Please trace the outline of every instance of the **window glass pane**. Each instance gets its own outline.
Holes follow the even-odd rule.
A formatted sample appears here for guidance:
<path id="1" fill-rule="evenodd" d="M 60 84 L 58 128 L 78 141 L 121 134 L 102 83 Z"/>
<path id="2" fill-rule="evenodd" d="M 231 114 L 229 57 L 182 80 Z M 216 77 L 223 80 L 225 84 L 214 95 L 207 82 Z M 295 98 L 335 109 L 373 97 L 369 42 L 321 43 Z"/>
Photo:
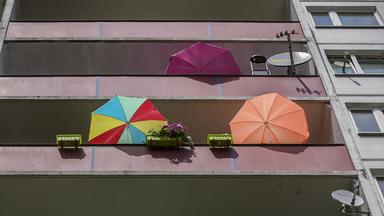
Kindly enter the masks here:
<path id="1" fill-rule="evenodd" d="M 314 21 L 317 27 L 318 26 L 324 25 L 327 26 L 332 26 L 333 24 L 328 13 L 329 12 L 313 12 L 311 13 Z"/>
<path id="2" fill-rule="evenodd" d="M 358 57 L 358 61 L 364 73 L 369 74 L 384 74 L 384 59 L 359 59 Z"/>
<path id="3" fill-rule="evenodd" d="M 382 177 L 378 177 L 377 180 L 379 187 L 382 193 L 384 193 L 384 178 Z"/>
<path id="4" fill-rule="evenodd" d="M 373 114 L 371 110 L 352 110 L 351 112 L 359 132 L 380 132 L 380 129 Z"/>
<path id="5" fill-rule="evenodd" d="M 352 62 L 349 60 L 344 60 L 344 58 L 340 56 L 341 57 L 333 57 L 329 58 L 329 61 L 333 69 L 336 74 L 342 74 L 344 73 L 349 74 L 353 74 L 354 72 L 352 66 Z M 345 61 L 345 66 L 344 64 Z M 343 70 L 344 67 L 344 72 Z"/>
<path id="6" fill-rule="evenodd" d="M 367 25 L 379 25 L 379 24 L 376 18 L 372 12 L 368 13 L 360 13 L 342 12 L 338 12 L 338 15 L 342 25 L 360 25 L 358 26 Z"/>

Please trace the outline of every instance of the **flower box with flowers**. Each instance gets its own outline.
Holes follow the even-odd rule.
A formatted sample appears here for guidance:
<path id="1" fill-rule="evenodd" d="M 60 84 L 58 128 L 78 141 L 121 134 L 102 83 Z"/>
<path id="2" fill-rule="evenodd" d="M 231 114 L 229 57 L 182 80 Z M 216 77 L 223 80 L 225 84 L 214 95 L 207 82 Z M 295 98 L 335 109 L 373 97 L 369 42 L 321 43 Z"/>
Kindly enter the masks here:
<path id="1" fill-rule="evenodd" d="M 150 131 L 149 134 L 146 139 L 147 146 L 152 147 L 178 147 L 181 145 L 185 144 L 188 140 L 188 139 L 185 132 L 186 131 L 184 126 L 179 123 L 167 123 L 163 125 L 159 131 Z"/>

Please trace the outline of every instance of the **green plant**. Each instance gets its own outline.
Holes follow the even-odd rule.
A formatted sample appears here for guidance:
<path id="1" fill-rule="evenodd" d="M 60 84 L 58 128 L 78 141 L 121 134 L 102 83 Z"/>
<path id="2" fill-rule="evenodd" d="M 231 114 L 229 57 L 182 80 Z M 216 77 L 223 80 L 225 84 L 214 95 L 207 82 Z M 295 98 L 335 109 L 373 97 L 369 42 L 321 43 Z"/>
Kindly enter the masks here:
<path id="1" fill-rule="evenodd" d="M 189 140 L 186 134 L 186 127 L 184 126 L 180 123 L 170 123 L 168 122 L 163 125 L 162 126 L 160 130 L 158 131 L 151 130 L 149 133 L 149 135 L 153 136 L 157 136 L 161 138 L 174 138 L 178 140 L 182 143 L 186 143 L 190 141 Z"/>

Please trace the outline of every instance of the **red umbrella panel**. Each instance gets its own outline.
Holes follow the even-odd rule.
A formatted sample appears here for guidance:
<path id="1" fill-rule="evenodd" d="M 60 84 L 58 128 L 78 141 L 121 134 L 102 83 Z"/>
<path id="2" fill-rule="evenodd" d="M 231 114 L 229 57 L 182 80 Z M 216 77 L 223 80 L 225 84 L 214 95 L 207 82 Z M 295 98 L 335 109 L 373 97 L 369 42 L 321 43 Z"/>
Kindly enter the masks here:
<path id="1" fill-rule="evenodd" d="M 170 61 L 168 65 L 166 70 L 166 74 L 171 75 L 242 75 L 242 73 L 234 58 L 231 53 L 228 49 L 213 45 L 201 42 L 199 42 L 171 56 Z"/>

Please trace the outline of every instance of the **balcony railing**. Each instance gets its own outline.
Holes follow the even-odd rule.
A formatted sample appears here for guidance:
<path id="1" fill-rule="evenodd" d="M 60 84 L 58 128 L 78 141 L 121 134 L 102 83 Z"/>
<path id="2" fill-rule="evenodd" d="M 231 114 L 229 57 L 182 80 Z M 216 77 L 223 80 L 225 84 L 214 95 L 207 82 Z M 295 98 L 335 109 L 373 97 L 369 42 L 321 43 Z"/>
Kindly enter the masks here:
<path id="1" fill-rule="evenodd" d="M 145 146 L 129 146 L 99 147 L 94 150 L 90 147 L 83 147 L 77 150 L 73 149 L 59 150 L 55 147 L 0 147 L 0 159 L 8 162 L 0 164 L 0 173 L 8 171 L 17 172 L 67 172 L 75 171 L 82 172 L 147 172 L 178 173 L 193 173 L 198 174 L 210 172 L 225 173 L 242 172 L 246 173 L 269 172 L 302 172 L 353 171 L 353 166 L 345 146 L 341 145 L 285 145 L 287 146 L 266 145 L 262 146 L 237 146 L 227 150 L 213 150 L 203 146 L 196 146 L 194 150 L 184 147 L 177 150 L 168 149 L 167 151 L 149 149 Z M 92 163 L 96 164 L 93 168 L 89 165 Z M 91 152 L 96 150 L 96 154 Z"/>
<path id="2" fill-rule="evenodd" d="M 223 77 L 219 76 L 191 76 L 187 77 L 175 76 L 112 76 L 94 77 L 90 76 L 76 77 L 67 76 L 65 77 L 5 77 L 0 80 L 1 89 L 0 96 L 5 97 L 9 96 L 18 97 L 33 97 L 37 96 L 46 97 L 69 97 L 73 96 L 84 97 L 98 97 L 96 96 L 109 97 L 115 95 L 123 95 L 138 96 L 156 98 L 186 98 L 222 97 L 226 98 L 234 97 L 250 97 L 270 92 L 276 92 L 291 97 L 322 97 L 326 96 L 320 77 L 287 77 L 251 76 L 235 77 L 227 76 Z"/>
<path id="3" fill-rule="evenodd" d="M 6 41 L 23 40 L 41 41 L 52 40 L 67 40 L 71 41 L 82 40 L 165 40 L 209 40 L 220 41 L 224 40 L 228 41 L 273 41 L 277 40 L 275 36 L 277 32 L 285 30 L 294 30 L 298 33 L 292 37 L 293 41 L 303 41 L 304 37 L 299 22 L 98 22 L 10 22 L 7 32 Z"/>

